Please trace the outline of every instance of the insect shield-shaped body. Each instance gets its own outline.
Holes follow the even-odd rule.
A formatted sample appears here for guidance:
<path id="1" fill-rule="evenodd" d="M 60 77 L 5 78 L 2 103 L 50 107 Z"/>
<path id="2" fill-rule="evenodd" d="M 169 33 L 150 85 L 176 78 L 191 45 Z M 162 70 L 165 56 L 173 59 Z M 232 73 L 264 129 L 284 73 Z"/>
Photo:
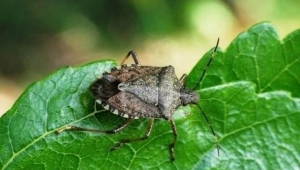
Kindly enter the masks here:
<path id="1" fill-rule="evenodd" d="M 109 150 L 115 150 L 119 148 L 124 144 L 144 140 L 148 138 L 151 132 L 153 125 L 155 119 L 163 119 L 168 120 L 171 124 L 174 139 L 170 146 L 171 160 L 174 161 L 175 157 L 174 150 L 177 139 L 177 132 L 175 123 L 172 117 L 176 109 L 180 106 L 184 106 L 190 104 L 196 104 L 205 118 L 215 138 L 217 147 L 219 154 L 219 147 L 217 138 L 211 125 L 203 110 L 198 104 L 200 98 L 198 93 L 195 90 L 202 80 L 214 56 L 218 46 L 219 39 L 212 55 L 197 84 L 192 90 L 185 86 L 186 73 L 179 80 L 176 76 L 173 66 L 160 67 L 146 66 L 142 66 L 135 52 L 134 51 L 130 51 L 123 61 L 121 66 L 116 67 L 107 72 L 104 72 L 98 80 L 91 86 L 91 90 L 97 102 L 105 108 L 113 113 L 129 119 L 124 124 L 111 130 L 88 129 L 86 128 L 74 126 L 68 126 L 56 132 L 59 133 L 65 130 L 71 130 L 97 132 L 109 134 L 113 134 L 119 132 L 133 121 L 134 119 L 145 118 L 149 119 L 147 130 L 143 137 L 132 139 L 125 139 L 114 145 Z M 130 56 L 132 56 L 136 64 L 128 65 L 124 65 L 124 63 Z"/>
<path id="2" fill-rule="evenodd" d="M 92 91 L 98 103 L 112 112 L 126 118 L 130 118 L 134 119 L 141 118 L 162 118 L 168 120 L 172 119 L 172 117 L 175 111 L 179 106 L 191 103 L 196 103 L 199 101 L 199 97 L 198 93 L 185 89 L 181 81 L 176 77 L 174 69 L 172 66 L 162 67 L 158 67 L 134 65 L 123 65 L 120 67 L 114 68 L 109 72 L 103 73 L 102 78 L 95 82 L 92 86 Z"/>

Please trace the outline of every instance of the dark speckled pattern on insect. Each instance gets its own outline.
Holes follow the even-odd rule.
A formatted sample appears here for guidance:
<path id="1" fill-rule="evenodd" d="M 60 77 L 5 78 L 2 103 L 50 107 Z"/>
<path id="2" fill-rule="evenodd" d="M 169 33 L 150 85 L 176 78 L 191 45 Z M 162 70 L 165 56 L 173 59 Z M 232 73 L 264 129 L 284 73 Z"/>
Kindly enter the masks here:
<path id="1" fill-rule="evenodd" d="M 127 118 L 163 118 L 169 120 L 172 116 L 176 109 L 184 103 L 187 104 L 187 101 L 183 102 L 181 98 L 186 97 L 191 94 L 195 96 L 190 103 L 197 102 L 199 99 L 198 93 L 191 93 L 191 91 L 183 90 L 183 86 L 176 76 L 173 66 L 159 67 L 132 65 L 120 65 L 122 66 L 113 68 L 109 71 L 102 74 L 101 78 L 92 85 L 92 91 L 98 103 L 103 104 L 101 105 L 114 113 Z"/>

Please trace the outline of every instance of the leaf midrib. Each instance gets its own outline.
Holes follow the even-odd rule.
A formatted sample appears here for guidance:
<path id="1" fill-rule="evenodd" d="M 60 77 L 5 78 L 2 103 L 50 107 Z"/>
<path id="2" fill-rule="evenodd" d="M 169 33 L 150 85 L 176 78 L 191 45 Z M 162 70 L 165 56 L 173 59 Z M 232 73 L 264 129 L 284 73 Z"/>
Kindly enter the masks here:
<path id="1" fill-rule="evenodd" d="M 105 111 L 106 110 L 101 110 L 99 111 L 95 111 L 89 114 L 88 114 L 85 116 L 75 120 L 69 123 L 64 125 L 64 126 L 59 127 L 50 131 L 45 131 L 47 132 L 43 134 L 39 137 L 34 140 L 30 143 L 26 145 L 21 149 L 17 152 L 13 152 L 13 153 L 12 157 L 8 160 L 6 164 L 4 164 L 3 169 L 5 169 L 16 157 L 29 148 L 42 139 L 43 139 L 48 135 L 54 133 L 58 130 L 62 128 L 64 128 L 82 120 L 95 115 L 96 113 L 100 113 Z"/>

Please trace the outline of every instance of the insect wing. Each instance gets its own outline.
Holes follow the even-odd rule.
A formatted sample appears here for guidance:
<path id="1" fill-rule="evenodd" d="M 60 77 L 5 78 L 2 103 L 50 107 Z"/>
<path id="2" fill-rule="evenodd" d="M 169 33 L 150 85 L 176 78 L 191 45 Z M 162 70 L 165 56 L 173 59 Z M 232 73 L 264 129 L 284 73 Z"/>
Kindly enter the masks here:
<path id="1" fill-rule="evenodd" d="M 125 82 L 132 81 L 145 76 L 148 75 L 157 74 L 161 72 L 162 68 L 162 67 L 143 66 L 133 65 L 129 66 L 125 65 L 122 65 L 121 68 L 117 69 L 112 69 L 110 73 L 105 73 L 112 76 L 120 82 Z"/>
<path id="2" fill-rule="evenodd" d="M 135 118 L 150 118 L 148 117 L 158 118 L 162 117 L 159 110 L 156 106 L 147 104 L 147 103 L 133 94 L 122 91 L 108 99 L 108 104 L 109 106 L 114 108 L 115 109 L 114 113 L 122 116 L 122 117 Z"/>

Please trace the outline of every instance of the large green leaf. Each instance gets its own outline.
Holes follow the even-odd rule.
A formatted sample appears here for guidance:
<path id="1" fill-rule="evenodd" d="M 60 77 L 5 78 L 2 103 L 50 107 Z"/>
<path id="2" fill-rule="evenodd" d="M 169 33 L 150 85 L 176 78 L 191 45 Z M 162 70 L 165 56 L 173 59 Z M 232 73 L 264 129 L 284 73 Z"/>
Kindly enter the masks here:
<path id="1" fill-rule="evenodd" d="M 300 30 L 294 31 L 281 41 L 273 25 L 267 23 L 263 23 L 254 26 L 247 31 L 240 34 L 229 46 L 225 51 L 219 51 L 215 57 L 213 63 L 200 87 L 203 90 L 201 104 L 213 119 L 212 121 L 220 137 L 222 152 L 220 157 L 201 162 L 196 167 L 196 169 L 299 169 L 300 167 L 300 100 L 299 101 L 300 93 Z M 203 59 L 195 67 L 190 73 L 188 82 L 191 87 L 195 86 L 197 81 L 197 76 L 202 71 L 212 53 L 208 52 Z M 240 88 L 245 90 L 234 89 L 232 92 L 227 87 L 218 92 L 210 89 L 217 89 L 221 87 L 235 85 L 240 81 L 248 81 L 254 83 L 248 87 L 241 84 Z M 247 88 L 249 93 L 244 93 Z"/>
<path id="2" fill-rule="evenodd" d="M 171 163 L 168 147 L 173 139 L 172 133 L 169 123 L 163 120 L 156 120 L 153 131 L 149 139 L 143 141 L 124 145 L 121 149 L 109 153 L 109 147 L 121 139 L 141 136 L 146 132 L 147 120 L 137 120 L 128 127 L 118 134 L 113 135 L 68 131 L 56 136 L 55 131 L 70 125 L 92 128 L 111 129 L 121 124 L 124 119 L 96 107 L 93 97 L 89 91 L 89 87 L 103 71 L 107 70 L 116 64 L 111 61 L 101 61 L 82 66 L 74 69 L 69 67 L 60 70 L 49 77 L 30 86 L 22 95 L 14 105 L 0 120 L 0 165 L 1 169 L 296 169 L 300 167 L 300 123 L 300 111 L 299 88 L 300 80 L 299 76 L 300 62 L 300 31 L 296 31 L 287 36 L 281 43 L 272 25 L 265 23 L 255 26 L 235 39 L 225 52 L 219 51 L 201 85 L 201 105 L 210 119 L 219 139 L 221 148 L 219 156 L 211 133 L 208 126 L 196 107 L 181 107 L 175 115 L 178 133 L 178 141 L 175 148 L 176 160 Z M 188 84 L 193 87 L 212 52 L 209 52 L 196 66 L 189 75 Z M 186 111 L 191 113 L 185 116 Z"/>

